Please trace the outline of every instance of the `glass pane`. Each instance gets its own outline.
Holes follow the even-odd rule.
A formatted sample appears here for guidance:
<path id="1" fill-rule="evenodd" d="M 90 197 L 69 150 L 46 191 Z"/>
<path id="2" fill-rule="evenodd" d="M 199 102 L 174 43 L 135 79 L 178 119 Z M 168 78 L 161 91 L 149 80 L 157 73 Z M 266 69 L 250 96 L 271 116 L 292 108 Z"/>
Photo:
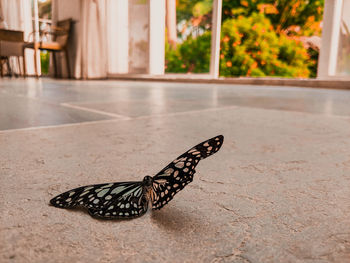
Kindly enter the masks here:
<path id="1" fill-rule="evenodd" d="M 168 3 L 166 15 L 166 32 L 165 55 L 165 73 L 209 73 L 211 39 L 211 29 L 213 1 L 211 0 L 172 0 L 166 2 Z"/>
<path id="2" fill-rule="evenodd" d="M 339 39 L 338 56 L 336 74 L 339 76 L 350 76 L 350 10 L 350 0 L 344 0 L 343 4 L 341 21 Z"/>
<path id="3" fill-rule="evenodd" d="M 45 42 L 52 42 L 53 40 L 51 27 L 52 21 L 52 1 L 50 0 L 39 0 L 38 3 L 38 8 L 40 37 L 40 41 Z M 44 50 L 40 51 L 41 71 L 42 75 L 47 75 L 49 72 L 49 67 L 50 55 L 48 51 Z"/>

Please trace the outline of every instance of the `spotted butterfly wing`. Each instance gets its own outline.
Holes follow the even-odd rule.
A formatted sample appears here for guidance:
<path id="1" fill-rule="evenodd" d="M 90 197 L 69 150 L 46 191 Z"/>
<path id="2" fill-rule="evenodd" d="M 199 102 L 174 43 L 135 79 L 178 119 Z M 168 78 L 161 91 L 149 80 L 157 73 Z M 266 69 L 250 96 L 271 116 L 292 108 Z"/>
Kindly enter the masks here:
<path id="1" fill-rule="evenodd" d="M 149 199 L 151 200 L 153 209 L 159 209 L 169 202 L 177 192 L 184 188 L 189 183 L 192 181 L 196 166 L 200 160 L 205 158 L 217 152 L 220 148 L 223 142 L 224 137 L 220 135 L 197 145 L 177 158 L 156 175 L 153 178 L 149 176 L 145 176 L 142 182 L 128 182 L 112 183 L 84 186 L 68 191 L 57 196 L 50 200 L 51 205 L 61 208 L 71 208 L 77 206 L 82 206 L 88 209 L 91 216 L 110 219 L 117 218 L 131 218 L 143 215 L 147 211 Z"/>
<path id="2" fill-rule="evenodd" d="M 70 190 L 57 196 L 50 200 L 50 203 L 54 206 L 60 208 L 71 208 L 77 206 L 82 206 L 88 209 L 91 216 L 103 218 L 130 218 L 140 216 L 146 212 L 148 207 L 148 201 L 144 194 L 144 189 L 141 182 L 121 182 L 119 183 L 111 183 L 85 186 Z"/>
<path id="3" fill-rule="evenodd" d="M 174 161 L 169 164 L 157 174 L 153 178 L 153 190 L 151 194 L 152 206 L 153 209 L 160 209 L 172 199 L 174 195 L 185 187 L 188 183 L 192 182 L 196 167 L 200 160 L 204 159 L 218 151 L 221 147 L 223 143 L 224 137 L 219 135 L 201 143 L 193 147 L 189 150 L 175 159 Z"/>

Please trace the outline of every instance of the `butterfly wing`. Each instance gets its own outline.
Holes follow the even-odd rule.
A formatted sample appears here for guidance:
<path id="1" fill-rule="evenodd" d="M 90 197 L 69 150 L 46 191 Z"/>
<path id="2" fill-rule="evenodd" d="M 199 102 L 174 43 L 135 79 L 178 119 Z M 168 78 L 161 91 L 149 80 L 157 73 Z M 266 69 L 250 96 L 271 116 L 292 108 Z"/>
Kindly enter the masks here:
<path id="1" fill-rule="evenodd" d="M 153 209 L 160 209 L 172 199 L 174 195 L 185 187 L 188 183 L 192 182 L 196 167 L 200 160 L 204 159 L 218 151 L 221 147 L 223 143 L 224 137 L 220 135 L 203 142 L 197 145 L 178 157 L 153 177 L 154 182 L 153 187 L 154 190 L 151 196 Z"/>
<path id="2" fill-rule="evenodd" d="M 144 194 L 144 190 L 141 182 L 121 182 L 119 183 L 111 183 L 85 186 L 70 190 L 57 196 L 50 200 L 50 203 L 54 206 L 60 208 L 71 208 L 77 206 L 86 207 L 91 215 L 95 217 L 106 218 L 130 218 L 140 216 L 146 212 L 148 207 L 148 203 Z"/>

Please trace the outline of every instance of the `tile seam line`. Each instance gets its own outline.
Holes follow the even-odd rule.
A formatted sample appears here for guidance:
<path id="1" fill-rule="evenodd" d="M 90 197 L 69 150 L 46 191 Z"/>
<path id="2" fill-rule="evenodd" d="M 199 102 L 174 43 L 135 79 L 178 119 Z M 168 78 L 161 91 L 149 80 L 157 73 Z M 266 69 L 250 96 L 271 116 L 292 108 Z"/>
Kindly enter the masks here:
<path id="1" fill-rule="evenodd" d="M 62 107 L 89 112 L 93 113 L 121 119 L 129 119 L 130 117 L 112 113 L 107 112 L 93 109 L 86 107 L 72 104 L 75 102 L 55 102 L 47 100 L 44 100 L 37 97 L 32 97 L 24 95 L 10 93 L 5 90 L 6 91 L 0 91 L 3 93 L 12 96 L 31 100 L 36 101 L 49 105 Z M 84 102 L 87 103 L 91 103 L 89 102 Z M 55 126 L 57 125 L 52 125 Z"/>
<path id="2" fill-rule="evenodd" d="M 178 116 L 189 114 L 193 114 L 210 111 L 215 111 L 231 109 L 238 108 L 237 106 L 230 106 L 228 107 L 212 108 L 208 109 L 192 111 L 181 112 L 161 115 L 150 115 L 137 117 L 133 118 L 123 119 L 119 118 L 104 120 L 90 121 L 75 123 L 69 123 L 57 125 L 50 125 L 44 126 L 30 127 L 14 129 L 4 130 L 0 130 L 0 135 L 3 134 L 14 132 L 26 131 L 37 130 L 53 128 L 60 128 L 69 127 L 91 125 L 97 124 L 108 123 L 121 122 L 125 121 L 138 120 L 167 117 Z"/>
<path id="3" fill-rule="evenodd" d="M 80 110 L 89 112 L 103 115 L 116 118 L 123 120 L 130 120 L 131 118 L 127 116 L 122 115 L 108 112 L 99 110 L 97 110 L 86 107 L 75 105 L 74 105 L 67 103 L 61 103 L 58 105 L 65 107 Z"/>
<path id="4" fill-rule="evenodd" d="M 213 108 L 211 108 L 200 110 L 189 111 L 172 113 L 168 114 L 150 115 L 137 117 L 131 118 L 133 117 L 128 117 L 128 119 L 117 118 L 105 120 L 90 121 L 75 123 L 69 123 L 57 125 L 40 126 L 34 127 L 30 127 L 15 129 L 4 130 L 0 130 L 0 135 L 2 134 L 20 131 L 35 130 L 53 128 L 70 127 L 88 125 L 92 125 L 102 123 L 109 123 L 126 121 L 147 119 L 156 118 L 168 117 L 179 116 L 189 114 L 194 114 L 198 113 L 214 111 L 218 111 L 231 109 L 248 108 L 252 107 L 247 107 L 234 105 L 232 106 Z M 262 109 L 268 111 L 278 111 L 296 113 L 305 114 L 315 116 L 324 116 L 330 118 L 334 118 L 344 120 L 349 120 L 350 118 L 348 116 L 330 115 L 331 116 L 321 114 L 309 113 L 302 112 L 296 111 L 290 111 L 271 109 Z M 260 109 L 262 108 L 252 108 L 255 109 Z"/>
<path id="5" fill-rule="evenodd" d="M 97 114 L 103 115 L 115 118 L 129 118 L 129 117 L 121 115 L 111 113 L 103 111 L 95 110 L 90 108 L 77 105 L 73 104 L 77 102 L 58 102 L 47 100 L 41 98 L 28 96 L 19 94 L 16 94 L 10 93 L 5 90 L 6 91 L 1 91 L 2 93 L 19 98 L 27 99 L 39 102 L 45 104 L 53 106 L 69 108 L 77 110 L 91 112 Z M 83 102 L 86 103 L 91 103 L 89 102 Z"/>

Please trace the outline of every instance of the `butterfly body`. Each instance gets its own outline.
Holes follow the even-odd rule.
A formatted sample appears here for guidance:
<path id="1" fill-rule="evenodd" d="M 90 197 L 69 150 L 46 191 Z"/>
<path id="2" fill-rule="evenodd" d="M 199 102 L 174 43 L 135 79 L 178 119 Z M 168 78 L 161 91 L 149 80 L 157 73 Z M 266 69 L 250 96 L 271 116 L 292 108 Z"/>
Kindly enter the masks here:
<path id="1" fill-rule="evenodd" d="M 195 146 L 174 160 L 153 177 L 149 176 L 145 176 L 142 181 L 128 182 L 119 182 L 85 186 L 73 189 L 57 196 L 50 200 L 51 205 L 60 208 L 72 208 L 77 206 L 81 206 L 87 208 L 90 215 L 94 217 L 107 219 L 128 218 L 132 218 L 140 216 L 146 213 L 150 202 L 153 209 L 160 209 L 170 201 L 176 193 L 183 189 L 188 183 L 192 182 L 195 172 L 195 168 L 199 161 L 217 152 L 220 148 L 223 142 L 223 136 L 219 135 Z"/>

